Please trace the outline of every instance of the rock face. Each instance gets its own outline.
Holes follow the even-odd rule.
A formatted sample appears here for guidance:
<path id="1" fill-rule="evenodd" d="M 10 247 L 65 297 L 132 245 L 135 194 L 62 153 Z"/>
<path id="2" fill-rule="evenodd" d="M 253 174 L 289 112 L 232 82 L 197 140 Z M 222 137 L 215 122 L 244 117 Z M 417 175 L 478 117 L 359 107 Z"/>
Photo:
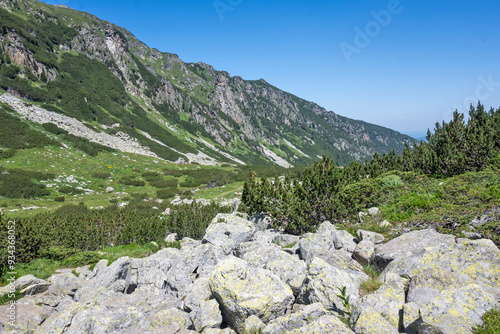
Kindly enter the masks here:
<path id="1" fill-rule="evenodd" d="M 101 260 L 91 272 L 87 267 L 77 268 L 78 277 L 68 270 L 53 275 L 45 281 L 32 276 L 21 277 L 14 283 L 18 289 L 30 293 L 16 302 L 17 318 L 14 324 L 7 317 L 10 305 L 0 306 L 0 328 L 3 333 L 210 333 L 251 333 L 259 330 L 266 334 L 293 333 L 413 333 L 469 333 L 479 324 L 484 313 L 500 305 L 500 250 L 489 240 L 458 239 L 429 230 L 410 232 L 381 245 L 382 236 L 360 230 L 356 239 L 327 222 L 323 223 L 316 232 L 297 237 L 255 227 L 253 223 L 234 214 L 217 216 L 207 230 L 202 242 L 186 238 L 181 241 L 181 249 L 165 248 L 146 258 L 135 259 L 123 257 L 108 265 L 108 260 Z M 369 278 L 355 259 L 374 262 L 385 267 L 380 276 L 382 286 L 367 296 L 359 296 L 360 284 Z M 351 310 L 350 327 L 342 319 L 345 309 L 338 290 L 344 286 L 350 299 Z M 366 255 L 365 248 L 376 248 L 373 256 Z M 296 249 L 282 248 L 295 242 Z M 0 292 L 10 291 L 6 286 Z"/>

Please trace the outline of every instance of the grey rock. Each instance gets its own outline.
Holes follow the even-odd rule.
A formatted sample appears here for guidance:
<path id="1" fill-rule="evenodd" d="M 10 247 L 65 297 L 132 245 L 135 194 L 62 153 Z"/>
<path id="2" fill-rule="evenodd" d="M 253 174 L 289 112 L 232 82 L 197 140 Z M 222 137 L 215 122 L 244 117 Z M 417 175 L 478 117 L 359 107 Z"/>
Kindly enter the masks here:
<path id="1" fill-rule="evenodd" d="M 276 231 L 272 230 L 266 230 L 262 231 L 256 231 L 251 239 L 253 241 L 264 243 L 272 243 L 275 239 L 276 237 L 280 236 L 280 233 Z"/>
<path id="2" fill-rule="evenodd" d="M 364 265 L 368 265 L 370 262 L 375 249 L 375 245 L 371 240 L 367 239 L 360 241 L 353 253 L 353 258 L 361 264 Z"/>
<path id="3" fill-rule="evenodd" d="M 87 283 L 82 279 L 77 277 L 71 273 L 67 274 L 53 275 L 48 279 L 51 284 L 48 290 L 48 294 L 59 295 L 65 295 L 74 296 L 77 290 L 84 286 Z"/>
<path id="4" fill-rule="evenodd" d="M 155 313 L 148 317 L 148 328 L 153 329 L 158 329 L 167 328 L 170 326 L 177 326 L 183 329 L 188 329 L 192 326 L 192 322 L 188 314 L 176 308 L 168 308 Z"/>
<path id="5" fill-rule="evenodd" d="M 483 237 L 480 233 L 474 232 L 462 231 L 462 233 L 466 239 L 467 238 L 473 240 L 482 239 Z"/>
<path id="6" fill-rule="evenodd" d="M 336 316 L 328 314 L 324 315 L 308 324 L 307 325 L 289 332 L 291 334 L 314 333 L 321 334 L 319 333 L 340 334 L 354 334 L 354 332 Z"/>
<path id="7" fill-rule="evenodd" d="M 309 266 L 306 280 L 297 298 L 297 302 L 303 304 L 309 304 L 318 302 L 323 304 L 327 308 L 332 308 L 336 311 L 341 311 L 343 308 L 341 299 L 337 296 L 339 289 L 345 286 L 347 295 L 350 295 L 351 303 L 355 303 L 359 297 L 359 287 L 362 281 L 369 278 L 363 271 L 348 269 L 344 269 L 330 265 L 325 261 L 319 258 L 314 258 Z"/>
<path id="8" fill-rule="evenodd" d="M 301 328 L 312 322 L 322 316 L 327 314 L 328 312 L 324 306 L 320 303 L 316 303 L 309 305 L 305 306 L 298 312 L 272 320 L 262 331 L 263 334 L 274 334 L 287 333 L 295 329 Z"/>
<path id="9" fill-rule="evenodd" d="M 363 230 L 359 229 L 361 230 L 357 230 L 357 233 L 358 241 L 369 240 L 373 242 L 375 244 L 380 244 L 384 242 L 385 241 L 385 237 L 381 234 L 375 232 Z"/>
<path id="10" fill-rule="evenodd" d="M 11 304 L 8 304 L 0 306 L 0 330 L 4 333 L 32 333 L 49 317 L 52 312 L 51 308 L 34 305 L 26 305 L 18 304 L 15 306 L 15 310 L 13 314 L 11 314 L 12 308 Z"/>
<path id="11" fill-rule="evenodd" d="M 248 317 L 245 322 L 244 332 L 247 333 L 259 333 L 265 326 L 265 324 L 261 321 L 259 317 L 253 315 L 249 317 Z"/>
<path id="12" fill-rule="evenodd" d="M 375 216 L 379 214 L 380 212 L 379 208 L 375 207 L 373 207 L 368 209 L 368 214 L 372 216 Z"/>
<path id="13" fill-rule="evenodd" d="M 204 277 L 200 277 L 190 286 L 190 289 L 187 294 L 184 300 L 184 309 L 189 312 L 193 311 L 199 308 L 202 303 L 208 301 L 212 295 L 209 284 L 208 278 Z"/>
<path id="14" fill-rule="evenodd" d="M 116 281 L 122 279 L 126 279 L 129 274 L 130 270 L 131 259 L 128 257 L 121 257 L 112 263 L 110 266 L 103 270 L 99 269 L 92 281 L 96 285 L 105 287 L 109 287 Z"/>
<path id="15" fill-rule="evenodd" d="M 255 227 L 253 223 L 236 215 L 230 214 L 218 214 L 212 221 L 208 227 L 204 236 L 202 242 L 222 247 L 225 254 L 228 255 L 236 248 L 238 244 L 249 241 L 255 232 Z"/>
<path id="16" fill-rule="evenodd" d="M 377 332 L 398 332 L 399 326 L 400 314 L 405 303 L 405 292 L 407 280 L 395 274 L 392 274 L 387 276 L 383 285 L 373 293 L 363 297 L 354 306 L 352 312 L 352 321 L 355 325 L 356 332 L 368 333 L 369 328 L 373 323 L 372 319 L 380 319 L 376 321 L 385 329 Z"/>
<path id="17" fill-rule="evenodd" d="M 177 233 L 171 233 L 173 234 L 169 234 L 165 239 L 165 242 L 169 242 L 172 243 L 176 241 L 177 241 L 178 236 Z"/>
<path id="18" fill-rule="evenodd" d="M 27 287 L 19 291 L 24 295 L 34 295 L 46 292 L 49 288 L 52 285 L 49 283 L 39 283 Z"/>
<path id="19" fill-rule="evenodd" d="M 380 227 L 385 228 L 391 228 L 392 226 L 392 224 L 386 220 L 385 220 L 379 223 L 379 225 Z"/>
<path id="20" fill-rule="evenodd" d="M 455 236 L 440 234 L 432 229 L 424 229 L 426 230 L 415 231 L 407 233 L 384 244 L 376 247 L 372 262 L 380 270 L 382 270 L 392 261 L 399 258 L 406 258 L 421 251 L 425 248 L 455 242 Z"/>
<path id="21" fill-rule="evenodd" d="M 211 289 L 213 294 L 221 306 L 225 320 L 232 327 L 238 331 L 243 331 L 246 319 L 252 315 L 258 316 L 264 323 L 284 315 L 287 310 L 290 309 L 294 299 L 291 289 L 276 276 L 271 272 L 267 270 L 253 267 L 244 261 L 234 257 L 230 257 L 217 264 L 209 280 Z"/>
<path id="22" fill-rule="evenodd" d="M 222 317 L 219 305 L 216 300 L 209 300 L 207 301 L 203 301 L 196 310 L 191 316 L 192 321 L 195 329 L 200 332 L 208 328 L 219 328 L 222 323 Z"/>

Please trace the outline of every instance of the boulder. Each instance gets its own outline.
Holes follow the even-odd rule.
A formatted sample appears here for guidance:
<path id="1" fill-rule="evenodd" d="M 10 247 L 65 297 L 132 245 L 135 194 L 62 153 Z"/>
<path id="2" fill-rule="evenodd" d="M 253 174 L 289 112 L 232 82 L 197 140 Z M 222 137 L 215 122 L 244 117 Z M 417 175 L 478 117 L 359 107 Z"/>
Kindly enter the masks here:
<path id="1" fill-rule="evenodd" d="M 262 332 L 262 330 L 265 326 L 265 324 L 261 321 L 259 317 L 253 315 L 246 319 L 245 324 L 244 333 L 257 333 Z"/>
<path id="2" fill-rule="evenodd" d="M 184 300 L 184 309 L 189 312 L 197 310 L 203 302 L 205 302 L 209 300 L 212 294 L 210 288 L 208 278 L 202 277 L 196 280 L 190 287 Z"/>
<path id="3" fill-rule="evenodd" d="M 158 329 L 167 328 L 173 326 L 177 326 L 182 329 L 188 329 L 192 326 L 192 322 L 188 314 L 176 308 L 168 308 L 159 311 L 149 316 L 147 320 L 148 324 L 148 329 Z"/>
<path id="4" fill-rule="evenodd" d="M 255 232 L 255 227 L 253 223 L 236 215 L 230 214 L 218 214 L 212 221 L 208 227 L 201 243 L 207 243 L 221 247 L 225 254 L 228 255 L 241 243 L 249 241 Z"/>
<path id="5" fill-rule="evenodd" d="M 264 322 L 268 322 L 285 314 L 286 311 L 291 308 L 294 299 L 292 290 L 274 274 L 268 270 L 253 267 L 243 260 L 231 256 L 217 264 L 209 280 L 210 286 L 213 294 L 221 306 L 225 321 L 239 332 L 243 330 L 246 319 L 252 315 L 256 315 Z"/>
<path id="6" fill-rule="evenodd" d="M 380 212 L 379 208 L 375 207 L 373 207 L 368 209 L 368 214 L 372 216 L 375 216 L 379 214 Z"/>
<path id="7" fill-rule="evenodd" d="M 353 258 L 361 264 L 366 265 L 370 264 L 371 259 L 373 255 L 375 249 L 375 245 L 371 240 L 367 239 L 365 239 L 360 242 L 356 247 L 356 248 L 353 253 Z"/>
<path id="8" fill-rule="evenodd" d="M 208 328 L 219 328 L 222 323 L 222 317 L 218 302 L 214 299 L 206 301 L 202 301 L 195 311 L 190 315 L 195 329 L 199 332 L 201 332 Z"/>
<path id="9" fill-rule="evenodd" d="M 320 334 L 326 333 L 333 334 L 354 334 L 354 332 L 336 316 L 327 314 L 322 316 L 321 317 L 298 329 L 293 330 L 288 333 L 293 334 L 304 334 L 302 333 Z"/>
<path id="10" fill-rule="evenodd" d="M 401 235 L 401 236 L 390 241 L 385 244 L 377 246 L 373 255 L 372 263 L 381 271 L 392 261 L 399 258 L 406 258 L 423 250 L 427 247 L 437 246 L 443 244 L 448 244 L 455 243 L 455 236 L 441 234 L 432 229 L 426 229 L 424 230 L 414 231 Z"/>
<path id="11" fill-rule="evenodd" d="M 272 230 L 266 230 L 262 231 L 256 231 L 250 240 L 262 243 L 272 243 L 275 239 L 281 235 L 279 232 Z"/>
<path id="12" fill-rule="evenodd" d="M 87 282 L 81 278 L 77 277 L 71 273 L 65 274 L 53 275 L 48 279 L 51 284 L 48 290 L 48 294 L 59 295 L 68 295 L 72 297 L 74 296 L 77 290 L 84 286 Z"/>
<path id="13" fill-rule="evenodd" d="M 342 300 L 336 295 L 339 294 L 339 289 L 345 286 L 347 294 L 350 296 L 351 304 L 355 303 L 359 297 L 359 287 L 362 281 L 369 278 L 364 272 L 357 270 L 345 269 L 340 266 L 336 267 L 319 258 L 314 258 L 309 267 L 306 279 L 298 297 L 297 302 L 303 304 L 322 303 L 325 308 L 332 308 L 338 312 L 343 311 Z"/>
<path id="14" fill-rule="evenodd" d="M 357 233 L 358 241 L 369 240 L 373 242 L 375 244 L 380 244 L 384 242 L 385 241 L 385 237 L 381 234 L 375 232 L 363 230 L 359 229 L 361 230 L 357 230 Z"/>
<path id="15" fill-rule="evenodd" d="M 106 287 L 110 287 L 115 281 L 122 279 L 126 279 L 129 274 L 131 261 L 130 257 L 121 257 L 112 263 L 109 267 L 105 268 L 99 268 L 99 269 L 92 281 L 95 285 Z"/>
<path id="16" fill-rule="evenodd" d="M 357 333 L 370 333 L 370 324 L 379 323 L 380 328 L 384 328 L 384 330 L 377 330 L 376 333 L 389 333 L 393 332 L 398 333 L 400 316 L 405 302 L 405 291 L 407 284 L 407 280 L 395 274 L 387 275 L 385 282 L 378 290 L 373 293 L 363 297 L 353 306 L 352 315 L 352 321 L 355 325 L 354 327 Z M 376 325 L 372 328 L 378 328 Z"/>
<path id="17" fill-rule="evenodd" d="M 0 306 L 0 330 L 4 333 L 32 333 L 36 329 L 49 317 L 52 312 L 50 308 L 45 306 L 16 304 L 15 309 L 15 313 L 11 314 L 12 307 L 10 303 L 5 305 Z M 10 318 L 11 315 L 16 317 L 14 318 Z"/>
<path id="18" fill-rule="evenodd" d="M 410 334 L 425 333 L 435 333 L 452 334 L 471 333 L 473 328 L 482 323 L 482 315 L 496 306 L 499 306 L 499 295 L 494 296 L 484 290 L 481 286 L 475 284 L 471 284 L 460 288 L 447 290 L 442 292 L 426 304 L 422 305 L 412 302 L 405 304 L 403 312 L 403 320 L 406 332 Z M 424 327 L 428 330 L 434 331 L 423 331 Z"/>
<path id="19" fill-rule="evenodd" d="M 263 334 L 274 334 L 287 333 L 295 329 L 299 329 L 303 327 L 317 319 L 322 316 L 327 314 L 328 312 L 324 306 L 320 303 L 313 303 L 315 304 L 308 305 L 304 307 L 298 312 L 272 320 L 262 331 Z"/>

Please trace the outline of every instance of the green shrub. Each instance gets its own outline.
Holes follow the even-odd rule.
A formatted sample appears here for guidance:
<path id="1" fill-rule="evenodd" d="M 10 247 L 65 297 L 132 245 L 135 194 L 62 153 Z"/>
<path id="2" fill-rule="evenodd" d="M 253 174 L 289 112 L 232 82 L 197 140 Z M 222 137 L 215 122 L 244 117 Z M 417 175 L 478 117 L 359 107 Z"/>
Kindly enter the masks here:
<path id="1" fill-rule="evenodd" d="M 64 196 L 60 196 L 55 198 L 54 197 L 54 201 L 59 202 L 65 202 L 65 198 Z"/>
<path id="2" fill-rule="evenodd" d="M 176 179 L 169 179 L 171 180 L 166 180 L 156 181 L 150 182 L 150 185 L 157 188 L 177 188 L 178 180 Z"/>
<path id="3" fill-rule="evenodd" d="M 81 194 L 85 192 L 81 189 L 77 189 L 70 186 L 62 186 L 57 190 L 61 193 L 66 194 L 70 194 L 74 195 L 77 194 Z"/>
<path id="4" fill-rule="evenodd" d="M 79 267 L 91 264 L 93 264 L 99 261 L 103 258 L 98 252 L 92 251 L 84 251 L 72 256 L 68 258 L 65 262 L 66 265 L 74 267 Z"/>
<path id="5" fill-rule="evenodd" d="M 473 331 L 474 334 L 485 334 L 500 333 L 500 310 L 497 308 L 495 308 L 484 314 L 482 318 L 483 322 L 483 324 L 474 328 Z"/>
<path id="6" fill-rule="evenodd" d="M 101 179 L 106 179 L 112 176 L 110 175 L 112 174 L 105 172 L 97 172 L 91 175 L 93 176 L 91 177 Z"/>
<path id="7" fill-rule="evenodd" d="M 167 188 L 165 189 L 161 189 L 157 190 L 157 198 L 162 199 L 167 199 L 174 198 L 179 191 L 177 188 Z"/>
<path id="8" fill-rule="evenodd" d="M 70 256 L 74 255 L 79 252 L 78 251 L 77 249 L 64 247 L 65 246 L 53 246 L 46 250 L 41 250 L 40 253 L 40 257 L 55 260 L 61 260 L 65 259 Z"/>

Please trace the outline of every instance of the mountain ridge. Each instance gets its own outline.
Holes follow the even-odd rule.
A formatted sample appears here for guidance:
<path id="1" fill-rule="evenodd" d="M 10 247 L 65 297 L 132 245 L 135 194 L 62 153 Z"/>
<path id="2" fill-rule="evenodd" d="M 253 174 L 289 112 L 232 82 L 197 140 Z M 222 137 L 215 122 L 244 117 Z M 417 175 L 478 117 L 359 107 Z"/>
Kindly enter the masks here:
<path id="1" fill-rule="evenodd" d="M 372 156 L 375 152 L 386 153 L 393 149 L 400 151 L 412 138 L 383 127 L 349 119 L 273 86 L 264 80 L 244 80 L 202 62 L 185 64 L 177 55 L 150 48 L 126 29 L 87 13 L 34 1 L 1 0 L 2 33 L 0 39 L 4 77 L 0 79 L 0 88 L 15 95 L 41 104 L 45 109 L 61 113 L 88 123 L 99 130 L 114 135 L 118 132 L 126 133 L 151 149 L 158 156 L 169 161 L 191 161 L 187 154 L 203 154 L 218 162 L 243 163 L 254 165 L 278 164 L 289 166 L 310 164 L 319 156 L 326 154 L 340 164 L 346 164 L 353 160 L 361 161 Z M 115 129 L 104 128 L 116 125 Z"/>

